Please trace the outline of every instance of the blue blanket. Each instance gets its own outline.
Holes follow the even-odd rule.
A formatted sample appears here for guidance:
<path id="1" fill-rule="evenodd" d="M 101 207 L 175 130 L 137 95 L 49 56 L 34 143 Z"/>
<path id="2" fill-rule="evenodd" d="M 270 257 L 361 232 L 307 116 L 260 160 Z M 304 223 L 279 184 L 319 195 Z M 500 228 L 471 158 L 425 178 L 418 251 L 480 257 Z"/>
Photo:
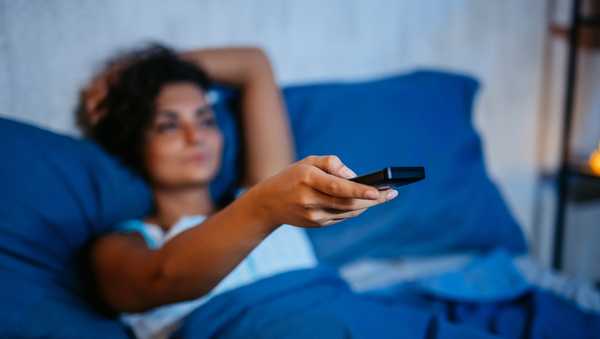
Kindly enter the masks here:
<path id="1" fill-rule="evenodd" d="M 522 292 L 516 294 L 508 293 L 499 298 L 488 298 L 482 301 L 469 300 L 471 291 L 463 293 L 467 298 L 445 295 L 440 286 L 452 286 L 457 273 L 402 285 L 376 293 L 361 294 L 353 292 L 334 270 L 322 267 L 316 269 L 287 272 L 229 292 L 215 298 L 191 314 L 174 337 L 179 338 L 336 338 L 563 338 L 600 338 L 600 318 L 597 314 L 586 313 L 568 302 L 560 299 L 549 293 L 518 283 L 514 286 Z M 489 271 L 480 267 L 498 265 L 498 258 L 493 258 L 476 267 L 467 268 L 465 276 L 472 275 L 493 282 L 489 278 Z M 489 294 L 489 289 L 484 288 L 485 293 Z M 453 286 L 460 289 L 460 283 Z"/>

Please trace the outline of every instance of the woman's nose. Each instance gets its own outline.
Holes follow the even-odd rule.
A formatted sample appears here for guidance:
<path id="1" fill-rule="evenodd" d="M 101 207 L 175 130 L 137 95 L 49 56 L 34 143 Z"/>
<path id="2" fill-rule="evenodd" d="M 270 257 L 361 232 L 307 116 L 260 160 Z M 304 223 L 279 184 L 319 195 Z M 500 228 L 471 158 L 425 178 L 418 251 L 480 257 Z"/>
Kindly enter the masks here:
<path id="1" fill-rule="evenodd" d="M 186 141 L 191 144 L 197 144 L 201 142 L 202 138 L 202 136 L 196 124 L 185 124 L 184 130 Z"/>

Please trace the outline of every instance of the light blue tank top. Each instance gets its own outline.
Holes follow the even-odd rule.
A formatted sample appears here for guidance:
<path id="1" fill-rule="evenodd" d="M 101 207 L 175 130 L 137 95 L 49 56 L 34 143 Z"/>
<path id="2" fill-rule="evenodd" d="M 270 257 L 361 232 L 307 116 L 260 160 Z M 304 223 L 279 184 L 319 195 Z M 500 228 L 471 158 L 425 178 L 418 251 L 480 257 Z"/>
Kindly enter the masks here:
<path id="1" fill-rule="evenodd" d="M 213 297 L 224 292 L 285 271 L 304 268 L 314 267 L 317 262 L 311 245 L 303 229 L 288 225 L 282 225 L 268 237 L 258 246 L 228 275 L 207 295 L 195 300 L 162 306 L 142 313 L 122 315 L 121 319 L 132 328 L 137 338 L 148 339 L 159 339 L 168 338 L 180 325 L 184 317 Z M 123 232 L 137 232 L 143 237 L 149 248 L 157 250 L 173 237 L 193 227 L 202 227 L 202 223 L 207 217 L 198 215 L 183 217 L 165 233 L 159 226 L 136 220 L 128 221 L 119 225 L 118 229 Z"/>

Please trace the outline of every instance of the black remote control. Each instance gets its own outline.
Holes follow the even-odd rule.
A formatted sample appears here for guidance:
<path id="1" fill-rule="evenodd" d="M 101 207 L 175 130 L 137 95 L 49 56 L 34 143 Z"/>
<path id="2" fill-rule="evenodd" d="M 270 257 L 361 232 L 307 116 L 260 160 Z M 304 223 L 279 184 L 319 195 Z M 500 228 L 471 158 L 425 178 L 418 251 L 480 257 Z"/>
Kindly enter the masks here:
<path id="1" fill-rule="evenodd" d="M 383 190 L 406 185 L 425 179 L 425 168 L 421 166 L 419 167 L 388 167 L 376 172 L 350 179 L 352 181 L 363 184 L 376 187 L 379 190 Z"/>

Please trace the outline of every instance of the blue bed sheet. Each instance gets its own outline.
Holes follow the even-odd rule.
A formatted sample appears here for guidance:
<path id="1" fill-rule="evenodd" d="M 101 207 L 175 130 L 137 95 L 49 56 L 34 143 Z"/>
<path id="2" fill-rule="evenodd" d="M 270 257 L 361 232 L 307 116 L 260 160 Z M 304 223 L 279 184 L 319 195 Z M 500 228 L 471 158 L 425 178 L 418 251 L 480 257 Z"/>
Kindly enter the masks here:
<path id="1" fill-rule="evenodd" d="M 221 295 L 191 314 L 174 338 L 299 338 L 555 338 L 600 338 L 600 318 L 598 314 L 584 312 L 571 303 L 521 281 L 516 270 L 512 271 L 502 253 L 492 253 L 462 270 L 368 293 L 354 293 L 335 270 L 322 267 L 316 269 L 288 272 Z M 501 283 L 495 282 L 494 277 L 503 276 Z M 512 279 L 515 284 L 512 288 L 505 284 Z M 454 289 L 459 290 L 452 295 L 447 292 Z M 456 279 L 459 274 L 468 279 Z"/>

